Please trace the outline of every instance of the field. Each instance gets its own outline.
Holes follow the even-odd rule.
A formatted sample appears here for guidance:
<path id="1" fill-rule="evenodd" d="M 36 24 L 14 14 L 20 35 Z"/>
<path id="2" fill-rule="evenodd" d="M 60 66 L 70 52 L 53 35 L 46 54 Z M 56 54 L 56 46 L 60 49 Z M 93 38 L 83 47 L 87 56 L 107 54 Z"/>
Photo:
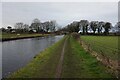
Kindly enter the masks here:
<path id="1" fill-rule="evenodd" d="M 71 35 L 67 35 L 69 36 L 66 36 L 58 42 L 53 45 L 50 47 L 46 49 L 35 57 L 34 58 L 31 62 L 24 67 L 10 75 L 9 78 L 56 78 L 56 74 L 59 72 L 61 72 L 60 74 L 60 78 L 113 78 L 113 76 L 107 72 L 106 67 L 100 63 L 100 62 L 96 60 L 96 58 L 92 56 L 82 48 L 82 47 L 76 39 L 74 39 Z M 58 68 L 59 63 L 61 59 L 61 55 L 63 58 L 62 65 Z M 64 48 L 64 55 L 62 55 L 63 51 Z M 58 71 L 58 72 L 56 71 L 57 69 Z"/>
<path id="2" fill-rule="evenodd" d="M 110 58 L 114 60 L 118 59 L 118 52 L 120 51 L 118 47 L 118 36 L 81 36 L 81 39 L 88 45 L 89 45 L 90 48 L 95 51 L 99 53 L 103 53 L 104 55 L 109 57 Z"/>

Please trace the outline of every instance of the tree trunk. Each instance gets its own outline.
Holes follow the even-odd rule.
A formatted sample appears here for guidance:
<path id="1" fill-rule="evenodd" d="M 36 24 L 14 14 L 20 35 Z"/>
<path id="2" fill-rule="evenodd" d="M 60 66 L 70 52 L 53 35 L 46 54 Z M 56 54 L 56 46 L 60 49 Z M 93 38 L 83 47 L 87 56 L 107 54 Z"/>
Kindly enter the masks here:
<path id="1" fill-rule="evenodd" d="M 94 29 L 93 34 L 95 34 L 95 30 Z"/>
<path id="2" fill-rule="evenodd" d="M 86 35 L 88 32 L 88 28 L 86 26 Z"/>
<path id="3" fill-rule="evenodd" d="M 98 27 L 98 34 L 100 34 L 100 29 Z"/>
<path id="4" fill-rule="evenodd" d="M 85 27 L 83 27 L 83 34 L 85 34 Z"/>

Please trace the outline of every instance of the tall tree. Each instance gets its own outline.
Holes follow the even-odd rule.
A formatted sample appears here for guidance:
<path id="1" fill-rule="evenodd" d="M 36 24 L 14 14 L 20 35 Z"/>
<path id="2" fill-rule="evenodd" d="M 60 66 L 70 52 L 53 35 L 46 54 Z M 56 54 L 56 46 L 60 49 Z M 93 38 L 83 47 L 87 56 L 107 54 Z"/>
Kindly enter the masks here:
<path id="1" fill-rule="evenodd" d="M 96 30 L 98 27 L 98 21 L 91 21 L 90 24 L 91 30 L 92 28 L 94 35 L 96 31 Z"/>
<path id="2" fill-rule="evenodd" d="M 23 29 L 23 24 L 24 26 L 23 22 L 19 22 L 17 23 L 13 26 L 17 29 Z"/>
<path id="3" fill-rule="evenodd" d="M 115 31 L 120 32 L 120 22 L 117 22 L 114 28 L 115 28 Z"/>
<path id="4" fill-rule="evenodd" d="M 54 32 L 57 26 L 57 22 L 55 20 L 51 20 L 49 26 L 51 32 Z"/>
<path id="5" fill-rule="evenodd" d="M 39 32 L 41 28 L 40 25 L 41 24 L 40 20 L 36 18 L 37 19 L 34 19 L 31 25 L 32 29 L 33 28 L 38 32 Z"/>
<path id="6" fill-rule="evenodd" d="M 29 25 L 28 24 L 24 24 L 23 27 L 23 32 L 28 32 L 29 30 Z"/>
<path id="7" fill-rule="evenodd" d="M 81 20 L 79 24 L 80 27 L 82 27 L 83 34 L 88 33 L 88 27 L 89 23 L 88 20 Z"/>
<path id="8" fill-rule="evenodd" d="M 79 30 L 79 22 L 75 21 L 73 23 L 74 32 L 79 32 L 80 28 Z"/>
<path id="9" fill-rule="evenodd" d="M 0 34 L 2 32 L 6 32 L 6 29 L 2 27 L 1 29 L 0 27 Z"/>
<path id="10" fill-rule="evenodd" d="M 47 22 L 44 22 L 44 29 L 47 33 L 48 32 L 50 28 L 49 25 L 50 27 L 50 22 L 49 21 L 45 21 Z"/>
<path id="11" fill-rule="evenodd" d="M 16 30 L 16 32 L 22 33 L 23 32 L 24 24 L 23 22 L 19 22 L 14 25 L 14 26 Z"/>
<path id="12" fill-rule="evenodd" d="M 98 23 L 98 28 L 97 26 L 98 32 L 98 34 L 102 33 L 102 30 L 105 24 L 106 23 L 102 21 Z"/>
<path id="13" fill-rule="evenodd" d="M 119 29 L 120 27 L 120 22 L 117 22 L 117 25 Z"/>
<path id="14" fill-rule="evenodd" d="M 0 34 L 2 32 L 6 32 L 6 29 L 2 27 L 1 29 L 0 27 Z"/>
<path id="15" fill-rule="evenodd" d="M 109 34 L 109 30 L 112 26 L 113 25 L 109 22 L 106 22 L 104 26 L 105 31 L 104 32 L 106 35 Z"/>
<path id="16" fill-rule="evenodd" d="M 29 29 L 29 25 L 27 24 L 25 24 L 23 25 L 24 29 L 28 29 L 27 30 Z"/>

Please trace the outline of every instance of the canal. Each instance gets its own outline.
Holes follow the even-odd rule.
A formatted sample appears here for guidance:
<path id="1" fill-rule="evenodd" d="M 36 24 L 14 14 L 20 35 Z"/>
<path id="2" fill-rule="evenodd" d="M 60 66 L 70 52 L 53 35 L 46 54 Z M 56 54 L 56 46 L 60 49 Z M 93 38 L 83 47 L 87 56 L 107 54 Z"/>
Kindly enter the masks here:
<path id="1" fill-rule="evenodd" d="M 52 36 L 42 37 L 34 38 L 24 39 L 9 41 L 1 42 L 2 44 L 2 77 L 5 77 L 15 71 L 23 67 L 33 59 L 33 57 L 42 51 L 46 48 L 47 48 L 56 42 L 60 40 L 63 36 L 64 35 L 59 35 L 61 36 Z"/>

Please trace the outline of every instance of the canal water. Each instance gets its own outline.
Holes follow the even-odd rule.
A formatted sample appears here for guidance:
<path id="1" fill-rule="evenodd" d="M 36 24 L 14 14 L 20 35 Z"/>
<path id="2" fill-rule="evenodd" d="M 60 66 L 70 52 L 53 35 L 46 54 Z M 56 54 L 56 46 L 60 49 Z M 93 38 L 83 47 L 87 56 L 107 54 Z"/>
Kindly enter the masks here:
<path id="1" fill-rule="evenodd" d="M 40 37 L 36 38 L 24 39 L 9 41 L 2 42 L 2 77 L 5 77 L 15 71 L 21 68 L 22 67 L 23 67 L 33 59 L 33 57 L 42 51 L 46 48 L 50 46 L 61 39 L 64 36 L 62 35 L 60 36 L 54 36 Z"/>

